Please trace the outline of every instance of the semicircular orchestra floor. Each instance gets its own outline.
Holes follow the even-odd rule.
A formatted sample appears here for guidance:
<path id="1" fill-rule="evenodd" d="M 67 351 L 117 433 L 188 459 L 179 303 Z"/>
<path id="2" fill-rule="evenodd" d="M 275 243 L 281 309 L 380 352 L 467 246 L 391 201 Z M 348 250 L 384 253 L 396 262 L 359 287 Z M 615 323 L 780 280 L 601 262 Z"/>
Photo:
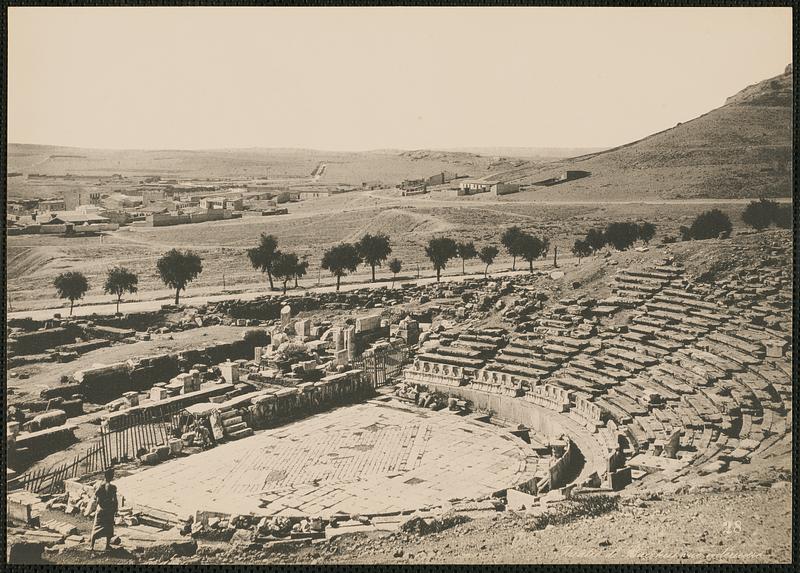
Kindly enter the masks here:
<path id="1" fill-rule="evenodd" d="M 380 513 L 414 509 L 458 499 L 474 499 L 528 480 L 536 475 L 537 460 L 524 442 L 499 428 L 443 411 L 434 412 L 395 402 L 374 401 L 336 409 L 200 453 L 167 462 L 118 480 L 118 487 L 127 504 L 142 505 L 182 516 L 202 510 L 232 514 L 331 515 L 340 511 L 346 513 Z"/>

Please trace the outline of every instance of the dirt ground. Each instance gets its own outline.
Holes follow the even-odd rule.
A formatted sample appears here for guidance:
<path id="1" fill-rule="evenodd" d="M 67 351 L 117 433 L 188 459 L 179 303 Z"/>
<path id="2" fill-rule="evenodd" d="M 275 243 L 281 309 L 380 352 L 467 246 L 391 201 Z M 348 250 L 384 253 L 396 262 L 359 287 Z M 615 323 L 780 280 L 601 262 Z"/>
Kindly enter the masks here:
<path id="1" fill-rule="evenodd" d="M 515 224 L 539 236 L 548 237 L 561 258 L 569 257 L 573 241 L 592 227 L 603 227 L 612 220 L 652 221 L 658 226 L 654 244 L 660 244 L 664 236 L 677 236 L 680 225 L 688 225 L 698 213 L 716 206 L 728 212 L 736 230 L 744 229 L 740 216 L 746 201 L 666 201 L 601 203 L 544 201 L 528 191 L 525 201 L 502 198 L 463 201 L 394 196 L 385 191 L 355 193 L 292 204 L 289 215 L 278 217 L 260 217 L 159 228 L 128 227 L 101 237 L 62 238 L 30 235 L 9 237 L 7 254 L 9 311 L 62 307 L 51 284 L 58 273 L 72 269 L 86 274 L 91 288 L 79 304 L 109 303 L 114 299 L 101 291 L 107 269 L 115 265 L 123 265 L 139 275 L 139 292 L 124 298 L 128 301 L 172 298 L 174 293 L 165 288 L 155 273 L 156 259 L 171 248 L 193 249 L 202 257 L 204 270 L 182 295 L 187 296 L 220 294 L 227 290 L 264 289 L 267 277 L 252 268 L 245 251 L 257 243 L 260 232 L 278 236 L 280 248 L 308 258 L 309 266 L 307 276 L 300 281 L 301 288 L 334 284 L 333 277 L 319 266 L 323 250 L 343 241 L 355 241 L 365 233 L 388 233 L 392 244 L 392 255 L 404 263 L 399 277 L 431 276 L 434 272 L 423 248 L 430 238 L 442 235 L 475 242 L 477 248 L 491 243 L 499 247 L 501 230 Z M 511 268 L 511 260 L 503 249 L 490 269 L 497 272 Z M 368 282 L 369 268 L 362 265 L 357 272 L 345 278 L 346 282 Z M 451 260 L 444 274 L 461 272 L 461 260 Z M 470 272 L 483 272 L 484 266 L 477 260 L 467 261 Z M 380 280 L 392 278 L 385 267 L 377 269 Z"/>
<path id="2" fill-rule="evenodd" d="M 791 561 L 792 494 L 788 471 L 783 474 L 770 465 L 748 479 L 727 476 L 712 484 L 683 493 L 663 494 L 621 495 L 619 509 L 597 517 L 580 517 L 569 523 L 537 529 L 535 518 L 528 512 L 501 512 L 477 518 L 444 531 L 423 536 L 398 532 L 359 533 L 344 535 L 297 548 L 249 550 L 243 546 L 201 541 L 196 555 L 161 560 L 174 564 L 274 563 L 327 564 L 570 563 L 786 563 Z M 48 561 L 61 564 L 74 563 L 102 564 L 152 562 L 124 549 L 91 555 L 83 545 L 48 557 Z M 789 467 L 790 461 L 787 456 L 784 467 Z"/>
<path id="3" fill-rule="evenodd" d="M 180 332 L 175 332 L 165 335 L 153 335 L 152 340 L 117 344 L 89 352 L 80 356 L 75 360 L 67 363 L 45 362 L 21 366 L 11 370 L 7 379 L 8 403 L 12 404 L 26 397 L 37 395 L 44 388 L 58 385 L 61 375 L 72 375 L 77 371 L 98 363 L 107 364 L 124 361 L 134 356 L 143 357 L 195 348 L 199 345 L 208 345 L 239 340 L 246 329 L 242 327 L 215 325 L 217 326 L 200 327 Z M 28 374 L 27 378 L 21 379 L 19 374 Z"/>

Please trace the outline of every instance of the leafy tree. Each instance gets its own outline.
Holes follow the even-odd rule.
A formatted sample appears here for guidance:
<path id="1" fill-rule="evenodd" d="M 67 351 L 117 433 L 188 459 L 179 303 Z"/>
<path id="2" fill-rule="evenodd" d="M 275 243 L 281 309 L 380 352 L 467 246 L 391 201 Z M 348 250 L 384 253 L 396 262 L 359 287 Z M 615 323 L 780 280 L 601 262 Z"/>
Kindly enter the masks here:
<path id="1" fill-rule="evenodd" d="M 639 238 L 646 243 L 648 243 L 652 240 L 655 235 L 656 227 L 653 223 L 648 222 L 644 222 L 638 226 L 638 234 Z"/>
<path id="2" fill-rule="evenodd" d="M 270 290 L 274 289 L 272 268 L 277 251 L 278 241 L 274 235 L 269 235 L 262 233 L 260 236 L 260 241 L 258 246 L 247 250 L 247 255 L 253 267 L 263 272 L 266 272 L 269 280 Z"/>
<path id="3" fill-rule="evenodd" d="M 384 234 L 379 234 L 375 235 L 365 234 L 357 243 L 357 247 L 359 255 L 363 261 L 371 267 L 372 273 L 372 282 L 375 282 L 375 267 L 380 266 L 382 262 L 386 260 L 391 252 L 391 247 L 389 243 L 389 237 Z"/>
<path id="4" fill-rule="evenodd" d="M 449 238 L 435 238 L 430 240 L 425 249 L 426 254 L 433 264 L 437 274 L 437 283 L 440 279 L 441 270 L 445 268 L 448 261 L 457 255 L 457 246 L 454 240 Z"/>
<path id="5" fill-rule="evenodd" d="M 523 232 L 518 226 L 512 226 L 504 231 L 501 237 L 501 243 L 512 257 L 512 270 L 515 270 L 516 258 L 521 255 L 519 241 L 519 239 Z"/>
<path id="6" fill-rule="evenodd" d="M 533 272 L 533 261 L 539 258 L 546 253 L 546 249 L 547 245 L 545 241 L 535 236 L 522 232 L 518 239 L 518 247 L 522 258 L 528 262 L 530 271 Z"/>
<path id="7" fill-rule="evenodd" d="M 295 282 L 295 288 L 297 288 L 299 279 L 303 277 L 307 274 L 309 263 L 304 257 L 303 260 L 298 261 L 295 267 L 295 271 L 293 275 Z"/>
<path id="8" fill-rule="evenodd" d="M 572 248 L 572 252 L 579 260 L 580 265 L 580 261 L 583 257 L 587 257 L 592 254 L 592 249 L 586 240 L 576 239 Z"/>
<path id="9" fill-rule="evenodd" d="M 748 225 L 758 230 L 762 230 L 768 227 L 774 220 L 779 208 L 777 202 L 763 198 L 758 201 L 749 202 L 742 215 L 742 220 Z"/>
<path id="10" fill-rule="evenodd" d="M 541 255 L 542 257 L 546 257 L 549 252 L 550 245 L 550 241 L 549 238 L 546 238 L 542 239 L 542 250 Z"/>
<path id="11" fill-rule="evenodd" d="M 780 205 L 777 209 L 775 214 L 774 221 L 777 227 L 785 229 L 791 229 L 793 225 L 793 211 L 791 205 Z"/>
<path id="12" fill-rule="evenodd" d="M 249 329 L 243 334 L 243 339 L 249 347 L 266 346 L 271 342 L 271 338 L 265 329 Z"/>
<path id="13" fill-rule="evenodd" d="M 720 237 L 729 236 L 732 230 L 732 225 L 728 216 L 718 209 L 713 209 L 702 213 L 696 217 L 689 229 L 689 237 L 700 240 Z"/>
<path id="14" fill-rule="evenodd" d="M 119 306 L 124 293 L 133 293 L 137 292 L 138 279 L 137 275 L 131 272 L 127 268 L 121 267 L 116 267 L 108 271 L 104 288 L 104 292 L 108 294 L 113 294 L 117 296 L 116 311 L 119 314 Z"/>
<path id="15" fill-rule="evenodd" d="M 611 244 L 615 248 L 620 251 L 628 248 L 639 238 L 639 228 L 635 223 L 625 222 L 615 222 L 607 225 L 604 234 L 607 242 Z"/>
<path id="16" fill-rule="evenodd" d="M 588 231 L 586 236 L 585 241 L 590 248 L 595 252 L 601 249 L 605 246 L 607 242 L 602 230 L 593 228 Z"/>
<path id="17" fill-rule="evenodd" d="M 196 254 L 190 250 L 183 252 L 176 249 L 171 249 L 157 261 L 157 270 L 160 277 L 164 284 L 172 288 L 176 289 L 175 304 L 179 304 L 179 299 L 180 291 L 185 289 L 187 284 L 195 279 L 203 271 L 201 258 Z"/>
<path id="18" fill-rule="evenodd" d="M 362 261 L 359 255 L 357 247 L 350 243 L 343 243 L 333 247 L 324 253 L 321 265 L 323 269 L 329 270 L 337 279 L 336 286 L 337 292 L 340 288 L 340 278 L 350 272 L 354 272 Z"/>
<path id="19" fill-rule="evenodd" d="M 489 245 L 481 248 L 478 254 L 479 259 L 486 265 L 485 270 L 484 276 L 486 277 L 488 274 L 488 270 L 489 266 L 493 263 L 496 256 L 498 255 L 499 251 L 496 246 Z"/>
<path id="20" fill-rule="evenodd" d="M 60 298 L 70 300 L 70 317 L 73 313 L 74 301 L 82 298 L 89 288 L 87 279 L 82 273 L 75 271 L 60 273 L 54 280 L 54 285 Z"/>
<path id="21" fill-rule="evenodd" d="M 400 260 L 394 257 L 388 264 L 389 270 L 393 273 L 392 286 L 394 288 L 394 283 L 396 279 L 396 275 L 402 270 L 402 264 Z"/>
<path id="22" fill-rule="evenodd" d="M 456 246 L 458 255 L 462 260 L 462 274 L 465 274 L 465 260 L 474 258 L 478 255 L 475 247 L 474 242 L 470 241 L 468 242 L 458 242 Z"/>
<path id="23" fill-rule="evenodd" d="M 679 227 L 679 231 L 681 236 L 681 240 L 684 241 L 688 241 L 692 239 L 691 234 L 689 227 L 683 225 Z"/>
<path id="24" fill-rule="evenodd" d="M 283 294 L 286 294 L 287 286 L 288 281 L 295 276 L 299 262 L 297 255 L 292 253 L 284 253 L 276 250 L 272 264 L 272 272 L 275 277 L 283 283 Z"/>

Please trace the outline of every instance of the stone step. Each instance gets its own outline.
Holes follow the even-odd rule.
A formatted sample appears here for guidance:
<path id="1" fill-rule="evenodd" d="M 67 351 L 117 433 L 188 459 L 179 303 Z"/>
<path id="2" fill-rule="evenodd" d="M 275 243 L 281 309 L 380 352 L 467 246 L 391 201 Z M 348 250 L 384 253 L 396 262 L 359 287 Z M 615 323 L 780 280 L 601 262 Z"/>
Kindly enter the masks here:
<path id="1" fill-rule="evenodd" d="M 246 427 L 236 431 L 227 436 L 231 439 L 238 439 L 250 436 L 252 436 L 254 432 L 253 432 L 252 428 Z"/>
<path id="2" fill-rule="evenodd" d="M 461 367 L 472 368 L 478 368 L 484 364 L 484 361 L 479 359 L 465 358 L 441 355 L 437 353 L 432 352 L 420 354 L 416 357 L 421 361 L 444 364 Z"/>
<path id="3" fill-rule="evenodd" d="M 239 415 L 235 415 L 227 418 L 222 418 L 222 423 L 223 427 L 227 429 L 238 424 L 243 423 L 243 418 Z"/>
<path id="4" fill-rule="evenodd" d="M 245 429 L 249 429 L 245 422 L 241 422 L 225 427 L 225 434 L 230 437 L 241 431 Z"/>

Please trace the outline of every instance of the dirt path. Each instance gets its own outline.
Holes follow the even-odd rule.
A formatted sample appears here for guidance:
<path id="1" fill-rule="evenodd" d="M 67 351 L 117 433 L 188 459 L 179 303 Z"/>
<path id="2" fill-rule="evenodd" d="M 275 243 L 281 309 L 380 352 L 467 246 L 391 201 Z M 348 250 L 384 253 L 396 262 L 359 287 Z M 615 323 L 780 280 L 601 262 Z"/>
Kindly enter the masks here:
<path id="1" fill-rule="evenodd" d="M 514 196 L 509 196 L 509 200 L 488 199 L 477 195 L 465 198 L 441 199 L 434 199 L 429 196 L 424 198 L 416 197 L 398 197 L 382 194 L 378 191 L 367 191 L 366 195 L 372 198 L 387 201 L 393 201 L 399 204 L 413 204 L 420 207 L 429 206 L 444 206 L 451 207 L 455 206 L 479 209 L 486 205 L 495 205 L 512 206 L 518 204 L 533 204 L 546 206 L 577 206 L 586 205 L 597 206 L 599 202 L 590 200 L 560 200 L 525 198 L 521 200 Z M 746 204 L 759 198 L 727 199 L 710 199 L 655 199 L 602 201 L 602 205 L 719 205 Z M 778 198 L 774 200 L 780 203 L 791 203 L 793 198 Z"/>
<path id="2" fill-rule="evenodd" d="M 180 300 L 182 304 L 193 306 L 225 300 L 251 300 L 268 294 L 279 295 L 280 291 L 264 291 L 264 281 L 259 281 L 248 285 L 236 284 L 236 292 L 219 294 L 219 287 L 209 287 L 202 289 L 194 289 L 191 296 L 186 296 L 183 292 Z M 148 297 L 134 302 L 123 302 L 119 307 L 120 313 L 127 313 L 157 310 L 164 304 L 173 302 L 174 290 L 162 289 L 138 293 L 140 297 Z M 115 303 L 107 303 L 108 296 L 86 297 L 81 305 L 76 304 L 73 310 L 73 316 L 104 315 L 113 315 L 117 309 Z M 7 312 L 7 319 L 30 318 L 37 320 L 45 320 L 53 317 L 54 313 L 59 313 L 63 316 L 69 315 L 69 305 L 55 304 L 44 308 Z M 391 279 L 369 282 L 369 272 L 352 275 L 353 282 L 342 282 L 340 290 L 344 292 L 367 288 L 392 288 L 393 283 Z M 480 263 L 467 264 L 467 275 L 442 275 L 442 280 L 458 282 L 483 277 L 484 264 Z M 286 296 L 304 296 L 311 293 L 335 292 L 335 282 L 326 278 L 322 286 L 287 291 Z M 399 277 L 393 284 L 397 287 L 401 282 L 422 285 L 436 282 L 435 275 L 427 273 L 419 278 Z M 528 269 L 524 268 L 524 262 L 518 262 L 518 267 L 522 270 L 496 270 L 492 267 L 491 277 L 498 278 L 528 273 Z M 566 270 L 567 265 L 572 265 L 578 260 L 573 257 L 559 257 L 560 270 Z M 535 262 L 534 269 L 541 270 L 552 270 L 552 260 Z M 456 264 L 455 268 L 460 271 L 460 264 Z M 412 271 L 408 269 L 404 274 Z"/>

